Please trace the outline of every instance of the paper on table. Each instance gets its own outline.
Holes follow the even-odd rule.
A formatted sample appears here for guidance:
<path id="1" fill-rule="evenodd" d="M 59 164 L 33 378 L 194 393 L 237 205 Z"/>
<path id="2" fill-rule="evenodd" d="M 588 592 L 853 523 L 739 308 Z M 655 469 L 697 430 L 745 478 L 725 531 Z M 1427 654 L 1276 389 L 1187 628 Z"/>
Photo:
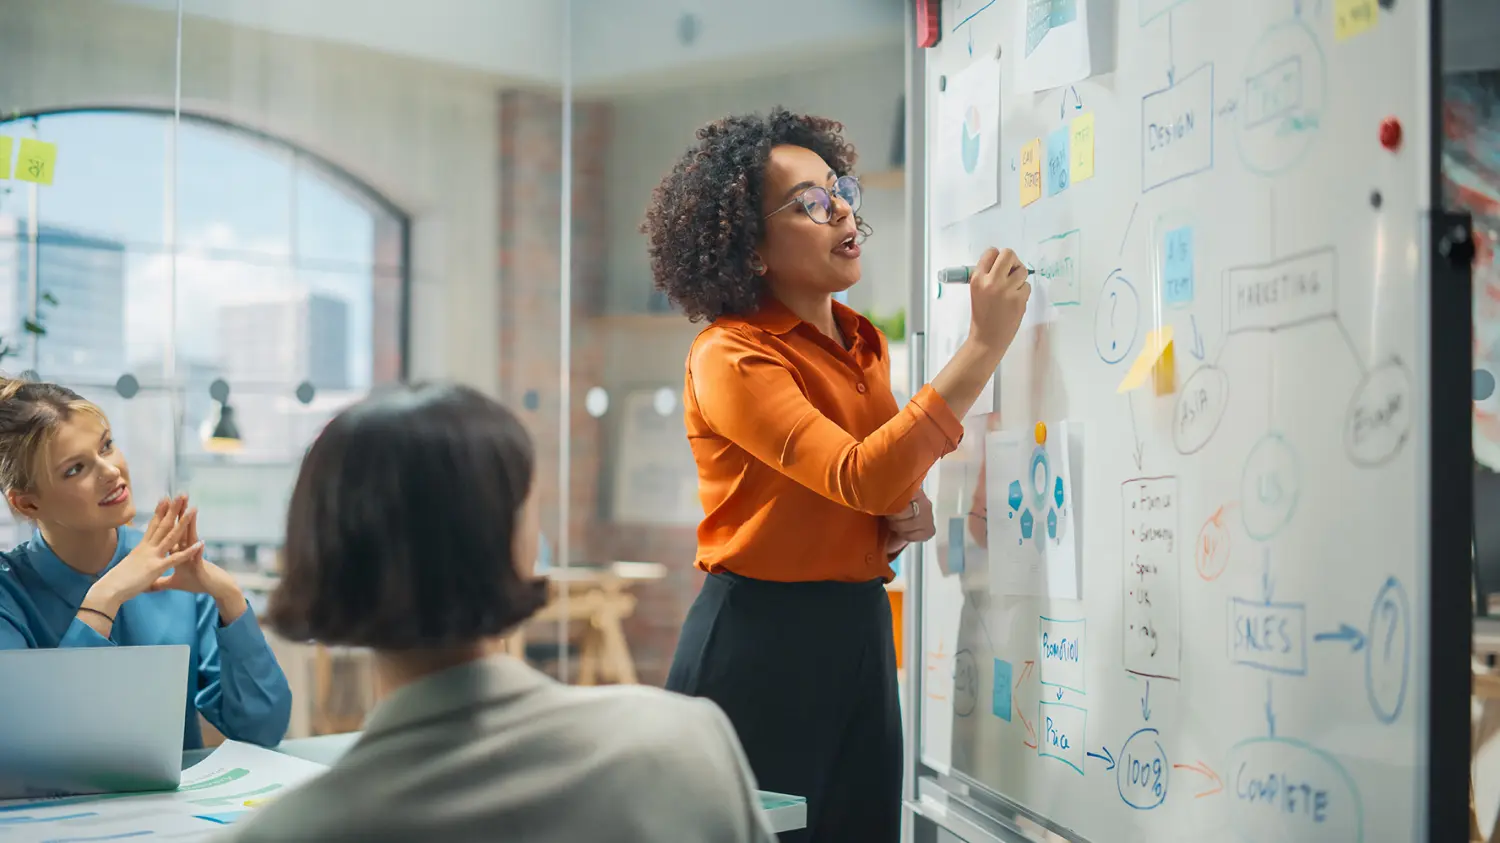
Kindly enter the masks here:
<path id="1" fill-rule="evenodd" d="M 24 824 L 28 827 L 45 827 L 51 836 L 72 839 L 152 838 L 186 840 L 206 839 L 251 810 L 246 804 L 262 804 L 291 787 L 326 772 L 326 766 L 244 743 L 229 741 L 214 750 L 207 758 L 184 771 L 177 791 L 140 794 L 114 794 L 0 802 L 0 825 Z"/>
<path id="2" fill-rule="evenodd" d="M 944 90 L 939 95 L 939 120 L 936 148 L 932 150 L 936 164 L 937 183 L 935 187 L 936 207 L 943 225 L 955 223 L 999 202 L 1000 98 L 1000 63 L 992 57 L 983 59 L 948 77 Z"/>
<path id="3" fill-rule="evenodd" d="M 1081 598 L 1076 521 L 1077 491 L 1073 469 L 1074 449 L 1080 446 L 1080 428 L 1076 423 L 1060 422 L 1049 427 L 1045 442 L 1037 443 L 1033 435 L 998 430 L 985 436 L 989 535 L 988 554 L 990 589 L 996 595 L 1035 595 L 1058 599 Z"/>

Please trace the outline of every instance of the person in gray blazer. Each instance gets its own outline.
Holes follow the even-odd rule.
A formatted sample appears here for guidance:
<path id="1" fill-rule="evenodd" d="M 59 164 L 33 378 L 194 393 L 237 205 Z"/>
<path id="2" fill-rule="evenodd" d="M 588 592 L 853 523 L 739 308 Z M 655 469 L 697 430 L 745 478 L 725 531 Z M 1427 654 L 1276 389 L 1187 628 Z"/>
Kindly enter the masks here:
<path id="1" fill-rule="evenodd" d="M 270 601 L 266 621 L 289 639 L 372 648 L 381 696 L 356 744 L 326 774 L 282 795 L 227 831 L 228 839 L 245 843 L 265 841 L 494 841 L 624 843 L 773 843 L 748 764 L 727 717 L 712 703 L 641 686 L 569 687 L 500 652 L 495 642 L 545 604 L 547 586 L 530 573 L 538 542 L 532 445 L 521 423 L 501 405 L 464 386 L 400 387 L 355 405 L 334 418 L 307 452 L 290 502 L 281 581 Z"/>

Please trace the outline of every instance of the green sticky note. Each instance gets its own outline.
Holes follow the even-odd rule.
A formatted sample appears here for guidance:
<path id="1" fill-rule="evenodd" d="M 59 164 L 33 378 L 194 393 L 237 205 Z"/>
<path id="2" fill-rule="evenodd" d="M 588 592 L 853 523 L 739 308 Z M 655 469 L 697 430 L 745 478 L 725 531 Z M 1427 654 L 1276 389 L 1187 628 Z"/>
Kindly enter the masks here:
<path id="1" fill-rule="evenodd" d="M 22 138 L 16 164 L 16 180 L 27 181 L 49 186 L 53 183 L 57 152 L 56 144 L 29 138 Z"/>
<path id="2" fill-rule="evenodd" d="M 0 136 L 0 179 L 10 179 L 13 138 L 6 136 Z"/>

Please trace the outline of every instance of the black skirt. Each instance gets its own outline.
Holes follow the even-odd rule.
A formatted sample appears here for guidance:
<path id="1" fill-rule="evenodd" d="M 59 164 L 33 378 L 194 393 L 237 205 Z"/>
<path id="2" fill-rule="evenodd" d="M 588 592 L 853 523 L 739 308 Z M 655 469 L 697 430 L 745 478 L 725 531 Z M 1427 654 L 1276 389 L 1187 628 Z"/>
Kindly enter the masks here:
<path id="1" fill-rule="evenodd" d="M 772 583 L 725 573 L 709 575 L 685 620 L 667 682 L 669 690 L 714 700 L 734 724 L 760 788 L 808 798 L 807 829 L 782 835 L 780 840 L 813 843 L 897 843 L 901 832 L 902 732 L 890 603 L 882 581 Z"/>

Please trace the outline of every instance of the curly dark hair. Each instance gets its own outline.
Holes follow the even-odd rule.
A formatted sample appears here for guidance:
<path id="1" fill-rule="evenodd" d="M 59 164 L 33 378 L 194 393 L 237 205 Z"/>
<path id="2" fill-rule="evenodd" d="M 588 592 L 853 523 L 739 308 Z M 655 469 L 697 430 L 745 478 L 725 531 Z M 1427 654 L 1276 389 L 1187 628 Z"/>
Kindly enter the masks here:
<path id="1" fill-rule="evenodd" d="M 731 116 L 706 125 L 697 131 L 697 144 L 687 149 L 653 193 L 641 231 L 646 234 L 654 284 L 694 322 L 752 312 L 760 306 L 765 282 L 750 269 L 751 255 L 763 233 L 762 194 L 765 169 L 772 148 L 780 144 L 804 147 L 820 155 L 838 175 L 850 174 L 858 158 L 853 146 L 842 138 L 843 124 L 832 119 L 793 113 L 779 106 L 767 113 Z M 858 230 L 866 237 L 871 233 L 867 224 L 857 217 Z"/>

